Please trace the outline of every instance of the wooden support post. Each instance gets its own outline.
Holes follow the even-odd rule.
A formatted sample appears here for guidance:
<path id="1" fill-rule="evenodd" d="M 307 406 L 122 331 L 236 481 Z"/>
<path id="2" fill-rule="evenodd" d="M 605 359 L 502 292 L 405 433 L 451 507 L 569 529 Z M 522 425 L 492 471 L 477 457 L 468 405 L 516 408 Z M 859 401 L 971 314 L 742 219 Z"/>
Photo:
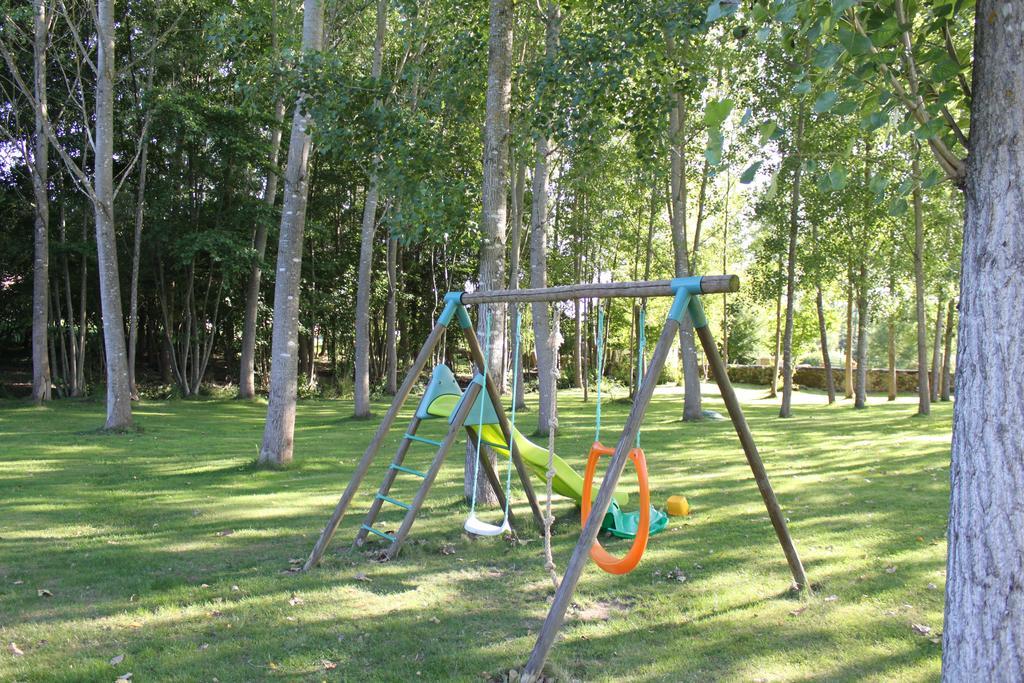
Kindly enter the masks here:
<path id="1" fill-rule="evenodd" d="M 350 504 L 394 421 L 425 366 L 431 357 L 432 352 L 447 327 L 439 321 L 434 327 L 410 368 L 390 407 L 358 464 L 347 486 L 320 536 L 303 567 L 303 571 L 308 571 L 319 562 Z"/>
<path id="2" fill-rule="evenodd" d="M 422 483 L 419 488 L 398 530 L 395 535 L 395 539 L 386 552 L 386 557 L 391 560 L 397 555 L 419 512 L 433 483 L 447 453 L 453 444 L 480 391 L 480 385 L 474 382 L 468 386 L 465 398 L 456 414 L 444 439 L 439 447 Z"/>
<path id="3" fill-rule="evenodd" d="M 589 560 L 589 552 L 597 537 L 601 524 L 608 509 L 615 489 L 632 447 L 668 355 L 679 333 L 680 325 L 678 321 L 669 318 L 662 332 L 634 402 L 625 426 L 587 521 L 582 530 L 561 582 L 523 674 L 523 679 L 529 681 L 539 678 L 544 662 L 561 626 L 581 574 Z"/>
<path id="4" fill-rule="evenodd" d="M 739 403 L 708 325 L 696 329 L 702 345 L 754 477 L 779 541 L 783 549 L 795 583 L 799 589 L 810 592 L 810 588 L 803 566 L 788 529 L 783 513 L 768 479 L 766 471 Z"/>
<path id="5" fill-rule="evenodd" d="M 530 474 L 522 459 L 498 392 L 497 388 L 489 374 L 485 377 L 486 383 L 486 389 L 499 421 L 499 425 L 503 435 L 509 445 L 512 459 L 522 486 L 531 507 L 538 528 L 543 528 L 543 517 L 530 480 Z M 485 368 L 485 362 L 479 341 L 473 328 L 469 326 L 463 330 L 469 349 L 472 362 L 479 368 Z"/>

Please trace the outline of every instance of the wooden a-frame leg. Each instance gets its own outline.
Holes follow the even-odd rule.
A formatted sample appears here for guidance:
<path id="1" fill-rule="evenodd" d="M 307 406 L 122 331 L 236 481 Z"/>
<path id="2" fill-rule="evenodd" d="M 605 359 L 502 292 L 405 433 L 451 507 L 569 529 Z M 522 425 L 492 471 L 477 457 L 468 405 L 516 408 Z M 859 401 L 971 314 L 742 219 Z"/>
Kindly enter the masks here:
<path id="1" fill-rule="evenodd" d="M 399 412 L 431 356 L 433 350 L 446 329 L 445 323 L 437 322 L 415 359 L 369 445 L 358 464 L 347 486 L 303 567 L 303 571 L 308 571 L 319 562 L 373 461 Z"/>
<path id="2" fill-rule="evenodd" d="M 582 530 L 554 599 L 523 674 L 524 680 L 535 680 L 540 674 L 548 653 L 564 620 L 564 616 L 581 575 L 589 559 L 589 552 L 595 540 L 632 447 L 666 360 L 680 329 L 680 322 L 669 318 L 662 332 L 642 382 L 589 516 Z"/>
<path id="3" fill-rule="evenodd" d="M 774 528 L 785 555 L 795 583 L 800 590 L 811 591 L 802 563 L 787 526 L 784 515 L 772 488 L 751 432 L 745 418 L 709 327 L 705 325 L 696 330 L 725 404 L 741 444 Z"/>
<path id="4" fill-rule="evenodd" d="M 517 474 L 532 510 L 534 518 L 539 528 L 543 528 L 543 516 L 530 480 L 530 474 L 523 461 L 517 445 L 513 436 L 511 426 L 508 420 L 498 390 L 491 377 L 488 374 L 485 378 L 487 392 L 498 418 L 501 431 L 511 450 L 511 455 Z M 469 349 L 472 362 L 479 368 L 483 368 L 485 363 L 478 337 L 472 327 L 468 327 L 463 330 Z"/>

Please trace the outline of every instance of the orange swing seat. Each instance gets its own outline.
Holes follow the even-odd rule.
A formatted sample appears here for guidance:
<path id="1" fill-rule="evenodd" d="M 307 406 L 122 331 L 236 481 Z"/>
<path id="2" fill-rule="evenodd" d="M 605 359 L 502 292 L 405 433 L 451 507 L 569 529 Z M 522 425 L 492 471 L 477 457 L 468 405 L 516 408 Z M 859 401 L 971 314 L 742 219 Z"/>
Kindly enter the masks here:
<path id="1" fill-rule="evenodd" d="M 640 505 L 637 533 L 629 550 L 622 558 L 610 554 L 596 539 L 590 551 L 590 556 L 599 567 L 609 573 L 619 575 L 631 572 L 639 563 L 646 549 L 650 533 L 650 521 L 651 509 L 648 473 L 644 451 L 638 447 L 633 447 L 628 456 L 636 471 L 639 487 Z M 606 447 L 596 440 L 590 450 L 584 480 L 581 505 L 581 524 L 585 525 L 590 514 L 593 483 L 598 460 L 601 456 L 614 454 L 614 449 Z"/>

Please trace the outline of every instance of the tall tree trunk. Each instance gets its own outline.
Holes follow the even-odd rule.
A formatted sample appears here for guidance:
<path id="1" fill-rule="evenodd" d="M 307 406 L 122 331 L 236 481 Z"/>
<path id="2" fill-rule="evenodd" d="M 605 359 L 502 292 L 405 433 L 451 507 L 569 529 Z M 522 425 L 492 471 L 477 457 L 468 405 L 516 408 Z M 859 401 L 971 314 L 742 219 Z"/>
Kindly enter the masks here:
<path id="1" fill-rule="evenodd" d="M 930 388 L 930 399 L 933 403 L 938 401 L 941 380 L 940 375 L 942 368 L 942 361 L 941 357 L 943 338 L 943 321 L 946 305 L 944 293 L 940 293 L 936 307 L 936 313 L 933 348 Z"/>
<path id="2" fill-rule="evenodd" d="M 66 249 L 66 227 L 64 203 L 63 182 L 60 183 L 62 202 L 59 214 L 59 232 L 62 249 L 61 265 L 62 264 L 68 340 L 67 341 L 69 367 L 67 377 L 69 388 L 68 396 L 77 397 L 81 395 L 81 387 L 79 379 L 77 338 L 75 332 L 75 309 L 73 303 L 69 261 Z"/>
<path id="3" fill-rule="evenodd" d="M 269 225 L 276 200 L 279 173 L 278 164 L 285 110 L 285 103 L 283 99 L 277 99 L 274 111 L 274 124 L 270 132 L 270 148 L 268 154 L 268 168 L 262 198 L 268 216 L 257 223 L 253 237 L 253 246 L 256 258 L 251 268 L 247 283 L 240 356 L 240 373 L 238 398 L 243 399 L 253 399 L 256 394 L 255 368 L 256 343 L 258 332 L 258 313 L 263 261 L 265 257 Z M 272 42 L 276 43 L 276 29 L 272 33 Z"/>
<path id="4" fill-rule="evenodd" d="M 48 356 L 49 302 L 49 232 L 48 145 L 45 130 L 47 113 L 46 54 L 49 20 L 46 0 L 34 0 L 34 28 L 33 53 L 35 110 L 34 149 L 32 153 L 31 174 L 34 196 L 34 249 L 32 327 L 32 399 L 36 406 L 51 399 L 51 370 Z"/>
<path id="5" fill-rule="evenodd" d="M 551 147 L 547 130 L 537 132 L 535 136 L 536 154 L 532 185 L 532 200 L 530 246 L 530 288 L 547 287 L 547 258 L 549 195 L 549 169 L 548 158 Z M 550 333 L 550 319 L 548 303 L 538 302 L 531 305 L 537 364 L 539 394 L 536 433 L 543 436 L 548 435 L 549 425 L 555 416 L 551 411 L 553 393 L 557 390 L 551 380 L 551 369 L 555 359 L 551 353 L 548 341 Z M 557 4 L 549 1 L 547 8 L 545 35 L 545 62 L 549 65 L 554 64 L 557 58 L 561 13 Z"/>
<path id="6" fill-rule="evenodd" d="M 952 349 L 953 327 L 956 306 L 955 301 L 955 297 L 951 297 L 948 303 L 945 331 L 944 350 L 941 377 L 941 385 L 940 400 L 945 401 L 950 401 L 951 383 L 950 370 Z"/>
<path id="7" fill-rule="evenodd" d="M 823 295 L 820 278 L 816 276 L 815 288 L 816 292 L 816 307 L 818 322 L 820 345 L 825 376 L 828 401 L 830 405 L 836 402 L 836 393 L 828 342 L 826 321 L 824 310 Z M 816 222 L 812 222 L 812 241 L 816 250 L 817 248 L 818 238 Z"/>
<path id="8" fill-rule="evenodd" d="M 674 253 L 674 270 L 676 278 L 690 276 L 690 269 L 686 229 L 687 194 L 685 156 L 686 110 L 681 93 L 675 92 L 673 96 L 673 105 L 670 111 L 670 149 L 671 223 Z M 700 373 L 696 351 L 692 321 L 686 315 L 680 330 L 680 343 L 684 380 L 684 396 L 683 421 L 693 421 L 702 419 L 702 406 L 700 388 Z"/>
<path id="9" fill-rule="evenodd" d="M 769 387 L 769 397 L 774 398 L 778 396 L 778 380 L 780 368 L 781 348 L 782 314 L 781 304 L 782 296 L 782 291 L 776 293 L 775 329 L 772 360 L 772 370 Z"/>
<path id="10" fill-rule="evenodd" d="M 1021 23 L 1024 19 L 1024 5 L 1019 1 L 998 3 L 982 0 L 976 8 L 970 154 L 967 164 L 959 325 L 950 480 L 951 484 L 942 674 L 945 681 L 993 680 L 1024 681 L 1024 650 L 1020 626 L 1024 621 L 1024 518 L 1021 425 L 1024 420 L 1024 371 L 1019 342 L 1024 336 L 1024 322 L 1015 309 L 1024 296 L 1024 195 L 1019 179 L 1024 176 L 1024 118 L 1020 114 L 1020 96 L 1024 89 L 1024 62 L 1021 58 Z"/>
<path id="11" fill-rule="evenodd" d="M 791 416 L 791 407 L 794 364 L 792 344 L 795 308 L 794 303 L 796 272 L 797 242 L 799 222 L 800 188 L 802 173 L 802 159 L 800 151 L 804 127 L 804 116 L 801 104 L 801 108 L 798 114 L 794 148 L 796 164 L 792 188 L 789 221 L 789 235 L 787 265 L 786 296 L 787 301 L 785 327 L 783 339 L 783 393 L 779 416 L 785 418 Z"/>
<path id="12" fill-rule="evenodd" d="M 857 308 L 858 319 L 857 326 L 857 348 L 856 355 L 857 369 L 855 387 L 855 408 L 866 408 L 867 374 L 868 367 L 867 352 L 867 336 L 869 319 L 868 300 L 868 276 L 865 253 L 861 258 L 859 269 Z"/>
<path id="13" fill-rule="evenodd" d="M 898 388 L 896 366 L 896 346 L 895 339 L 896 331 L 895 314 L 891 314 L 889 319 L 887 332 L 888 338 L 888 401 L 895 401 L 897 397 Z"/>
<path id="14" fill-rule="evenodd" d="M 915 302 L 917 329 L 918 383 L 919 404 L 917 415 L 930 415 L 930 397 L 927 343 L 927 326 L 925 308 L 924 255 L 924 235 L 922 197 L 919 159 L 920 145 L 915 140 L 912 161 L 913 190 L 912 195 L 915 231 L 914 246 L 914 266 Z"/>
<path id="15" fill-rule="evenodd" d="M 507 219 L 509 132 L 513 22 L 512 0 L 490 0 L 488 73 L 484 138 L 482 198 L 482 236 L 478 278 L 480 291 L 499 289 L 505 285 Z M 479 305 L 477 330 L 496 385 L 502 387 L 501 370 L 503 363 L 504 316 L 502 305 Z M 481 468 L 475 465 L 475 449 L 467 442 L 464 472 L 464 493 L 468 499 L 476 486 L 476 501 L 494 504 L 497 500 Z M 490 327 L 490 337 L 485 336 L 486 327 Z M 488 457 L 495 459 L 493 452 L 488 449 Z M 492 323 L 486 325 L 489 314 Z"/>
<path id="16" fill-rule="evenodd" d="M 141 243 L 143 227 L 149 140 L 148 129 L 151 118 L 151 110 L 147 107 L 141 130 L 141 148 L 139 160 L 139 173 L 136 194 L 135 217 L 130 286 L 130 297 L 128 323 L 128 361 L 129 381 L 131 397 L 136 401 L 139 397 L 136 381 L 136 351 L 138 339 L 138 308 L 139 280 L 141 260 Z M 152 88 L 154 66 L 150 64 L 147 80 L 147 91 Z"/>
<path id="17" fill-rule="evenodd" d="M 854 336 L 853 325 L 854 295 L 854 289 L 853 278 L 851 269 L 848 276 L 847 291 L 846 330 L 846 341 L 844 363 L 844 396 L 848 399 L 854 397 L 853 360 Z"/>
<path id="18" fill-rule="evenodd" d="M 519 289 L 520 281 L 520 261 L 523 224 L 523 212 L 526 176 L 526 163 L 519 162 L 514 164 L 516 171 L 512 178 L 511 235 L 509 285 L 510 289 Z M 520 359 L 512 358 L 512 366 L 516 374 L 515 381 L 515 393 L 513 400 L 518 412 L 526 408 L 522 361 L 522 348 L 520 344 Z M 512 309 L 510 324 L 513 336 L 515 331 L 521 324 L 519 320 L 522 314 L 520 307 L 517 303 Z M 511 345 L 512 353 L 515 353 L 515 340 Z"/>
<path id="19" fill-rule="evenodd" d="M 388 286 L 386 309 L 386 345 L 385 352 L 386 356 L 385 365 L 386 384 L 385 389 L 387 394 L 392 396 L 397 393 L 398 381 L 398 357 L 397 302 L 397 290 L 398 286 L 397 263 L 398 239 L 389 236 L 387 243 L 386 263 Z"/>
<path id="20" fill-rule="evenodd" d="M 369 178 L 362 218 L 360 254 L 358 271 L 355 326 L 354 389 L 354 417 L 365 418 L 370 416 L 370 330 L 370 305 L 374 238 L 377 224 L 377 207 L 379 195 L 378 174 L 380 163 L 379 151 L 375 151 Z M 387 0 L 378 0 L 375 42 L 371 70 L 371 78 L 374 83 L 379 83 L 382 71 L 382 54 L 387 25 Z M 378 98 L 374 106 L 381 105 Z"/>
<path id="21" fill-rule="evenodd" d="M 131 399 L 122 304 L 121 300 L 114 215 L 114 192 L 113 171 L 115 59 L 114 54 L 115 23 L 114 0 L 99 0 L 97 11 L 97 40 L 98 44 L 95 117 L 95 155 L 94 201 L 103 334 L 105 350 L 107 389 L 107 414 L 105 430 L 122 430 L 132 427 Z"/>
<path id="22" fill-rule="evenodd" d="M 313 122 L 304 102 L 306 94 L 300 94 L 295 105 L 285 177 L 284 202 L 280 231 L 275 288 L 269 400 L 266 424 L 259 459 L 260 463 L 276 467 L 286 466 L 292 459 L 297 390 L 297 340 L 299 328 L 298 318 L 305 217 L 309 186 L 308 167 L 312 144 L 309 130 Z M 304 0 L 302 51 L 308 54 L 320 51 L 323 39 L 323 8 L 319 0 Z"/>

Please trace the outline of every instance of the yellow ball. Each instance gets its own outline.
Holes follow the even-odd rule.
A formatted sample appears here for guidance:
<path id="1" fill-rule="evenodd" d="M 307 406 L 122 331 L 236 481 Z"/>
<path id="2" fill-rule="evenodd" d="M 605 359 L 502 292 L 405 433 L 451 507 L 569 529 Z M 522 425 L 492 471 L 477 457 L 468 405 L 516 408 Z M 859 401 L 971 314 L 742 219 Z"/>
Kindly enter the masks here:
<path id="1" fill-rule="evenodd" d="M 667 505 L 667 511 L 670 516 L 688 516 L 690 513 L 690 506 L 685 496 L 677 495 L 673 495 L 668 498 Z"/>

